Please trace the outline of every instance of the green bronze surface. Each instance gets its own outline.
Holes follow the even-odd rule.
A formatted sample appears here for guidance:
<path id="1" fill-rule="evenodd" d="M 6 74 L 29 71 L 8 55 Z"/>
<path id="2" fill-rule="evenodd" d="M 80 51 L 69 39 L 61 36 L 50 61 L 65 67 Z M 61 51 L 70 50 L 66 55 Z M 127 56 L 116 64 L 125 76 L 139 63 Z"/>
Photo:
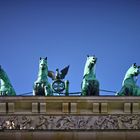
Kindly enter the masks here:
<path id="1" fill-rule="evenodd" d="M 97 59 L 95 56 L 87 56 L 86 64 L 85 65 L 83 78 L 82 85 L 82 94 L 83 96 L 90 95 L 95 95 L 95 96 L 99 95 L 99 83 L 97 79 L 96 78 L 95 70 L 95 66 Z"/>
<path id="2" fill-rule="evenodd" d="M 48 71 L 48 75 L 53 81 L 52 86 L 53 92 L 60 93 L 58 94 L 63 93 L 65 92 L 65 95 L 68 95 L 69 93 L 69 81 L 67 80 L 64 81 L 64 79 L 67 74 L 69 69 L 69 64 L 68 66 L 64 68 L 59 72 L 59 70 L 57 67 L 56 72 L 52 71 Z"/>
<path id="3" fill-rule="evenodd" d="M 140 66 L 137 66 L 135 62 L 127 71 L 124 78 L 122 85 L 122 87 L 120 91 L 117 95 L 124 96 L 139 96 L 140 94 L 140 88 L 138 85 L 137 87 L 136 80 L 137 82 L 136 77 L 139 75 L 140 71 L 139 70 Z"/>
<path id="4" fill-rule="evenodd" d="M 53 94 L 52 91 L 51 86 L 48 80 L 48 70 L 47 57 L 45 58 L 40 58 L 39 64 L 39 68 L 38 77 L 37 79 L 34 83 L 33 95 L 38 95 L 49 96 Z"/>
<path id="5" fill-rule="evenodd" d="M 0 95 L 9 95 L 7 96 L 12 95 L 16 95 L 16 93 L 8 77 L 6 73 L 2 68 L 0 65 Z"/>

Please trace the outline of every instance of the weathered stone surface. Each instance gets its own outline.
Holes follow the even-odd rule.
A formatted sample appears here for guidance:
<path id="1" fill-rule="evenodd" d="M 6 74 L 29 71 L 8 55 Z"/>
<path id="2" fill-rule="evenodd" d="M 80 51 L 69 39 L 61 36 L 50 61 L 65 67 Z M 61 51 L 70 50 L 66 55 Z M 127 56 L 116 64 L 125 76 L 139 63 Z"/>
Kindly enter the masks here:
<path id="1" fill-rule="evenodd" d="M 140 114 L 140 97 L 121 97 L 103 97 L 105 96 L 97 97 L 93 96 L 87 97 L 71 96 L 61 97 L 63 96 L 45 97 L 41 97 L 43 96 L 37 97 L 30 96 L 24 97 L 15 97 L 11 96 L 13 97 L 0 97 L 0 111 L 4 113 L 17 114 L 22 114 L 43 113 L 52 114 L 56 115 L 57 114 L 61 115 L 66 113 L 70 114 L 74 113 L 75 114 L 80 114 L 82 115 L 87 114 L 85 115 L 99 114 L 103 113 L 104 114 L 132 114 Z M 6 103 L 9 103 L 8 107 L 9 109 L 7 111 L 6 108 Z M 11 104 L 11 110 L 9 105 L 10 105 Z"/>
<path id="2" fill-rule="evenodd" d="M 39 130 L 37 129 L 46 130 L 91 130 L 114 130 L 112 129 L 119 130 L 125 130 L 123 129 L 130 130 L 139 130 L 140 128 L 140 115 L 100 115 L 102 116 L 96 115 L 89 116 L 83 115 L 65 115 L 61 116 L 57 115 L 18 115 L 14 116 L 10 115 L 12 116 L 0 116 L 0 129 L 13 129 L 20 130 L 24 129 Z"/>
<path id="3" fill-rule="evenodd" d="M 69 103 L 62 103 L 62 112 L 65 113 L 69 113 Z"/>
<path id="4" fill-rule="evenodd" d="M 69 140 L 71 139 L 76 140 L 80 139 L 81 140 L 83 139 L 107 140 L 111 139 L 116 140 L 130 140 L 133 138 L 136 140 L 140 140 L 140 97 L 97 97 L 93 96 L 87 97 L 53 97 L 10 97 L 0 97 L 0 140 L 14 139 L 19 140 L 45 139 Z"/>
<path id="5" fill-rule="evenodd" d="M 38 140 L 73 140 L 140 140 L 140 132 L 138 131 L 134 131 L 130 132 L 122 130 L 123 131 L 111 131 L 113 130 L 107 131 L 25 131 L 27 130 L 17 131 L 19 130 L 12 131 L 7 130 L 3 132 L 0 131 L 0 139 L 3 140 Z"/>
<path id="6" fill-rule="evenodd" d="M 131 113 L 131 103 L 124 103 L 124 112 L 127 113 Z"/>
<path id="7" fill-rule="evenodd" d="M 0 113 L 6 113 L 6 103 L 0 103 Z"/>
<path id="8" fill-rule="evenodd" d="M 99 109 L 100 104 L 98 103 L 93 103 L 93 113 L 99 113 L 100 110 Z"/>

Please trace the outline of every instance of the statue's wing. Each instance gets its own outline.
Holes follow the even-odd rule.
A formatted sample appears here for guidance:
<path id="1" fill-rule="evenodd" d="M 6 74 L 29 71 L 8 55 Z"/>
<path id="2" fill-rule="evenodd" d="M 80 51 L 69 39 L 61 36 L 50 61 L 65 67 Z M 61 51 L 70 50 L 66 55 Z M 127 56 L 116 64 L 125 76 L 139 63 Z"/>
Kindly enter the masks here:
<path id="1" fill-rule="evenodd" d="M 64 79 L 66 75 L 67 74 L 69 69 L 69 64 L 68 66 L 61 70 L 61 75 L 60 73 L 61 79 Z"/>
<path id="2" fill-rule="evenodd" d="M 55 80 L 55 73 L 52 71 L 48 71 L 48 76 L 53 80 Z"/>

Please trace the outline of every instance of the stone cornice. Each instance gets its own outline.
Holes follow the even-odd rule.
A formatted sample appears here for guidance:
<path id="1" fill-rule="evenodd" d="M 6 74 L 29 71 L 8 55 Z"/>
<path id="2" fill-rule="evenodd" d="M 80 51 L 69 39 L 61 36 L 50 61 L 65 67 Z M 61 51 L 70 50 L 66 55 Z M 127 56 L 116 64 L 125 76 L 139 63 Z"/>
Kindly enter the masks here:
<path id="1" fill-rule="evenodd" d="M 77 96 L 53 96 L 48 97 L 36 96 L 23 96 L 25 97 L 19 96 L 1 96 L 0 99 L 0 114 L 51 114 L 75 114 L 79 115 L 102 114 L 140 114 L 140 97 L 136 96 L 129 96 L 125 97 L 121 96 L 122 97 L 108 96 L 98 96 L 100 97 L 90 96 L 85 97 Z"/>

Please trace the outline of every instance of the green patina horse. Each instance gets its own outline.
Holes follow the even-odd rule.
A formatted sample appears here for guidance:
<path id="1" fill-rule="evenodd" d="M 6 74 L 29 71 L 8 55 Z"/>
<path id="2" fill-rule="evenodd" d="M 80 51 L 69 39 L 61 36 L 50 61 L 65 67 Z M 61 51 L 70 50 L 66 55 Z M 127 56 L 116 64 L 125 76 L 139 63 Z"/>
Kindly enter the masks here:
<path id="1" fill-rule="evenodd" d="M 7 96 L 12 95 L 16 95 L 16 93 L 12 85 L 11 84 L 11 83 L 6 73 L 2 68 L 0 65 L 0 95 L 9 95 Z"/>
<path id="2" fill-rule="evenodd" d="M 91 95 L 95 96 L 98 96 L 99 94 L 99 83 L 97 79 L 96 80 L 95 67 L 97 59 L 95 56 L 87 56 L 87 60 L 85 65 L 83 78 L 82 85 L 82 95 L 85 96 L 93 96 Z"/>
<path id="3" fill-rule="evenodd" d="M 39 64 L 39 68 L 38 77 L 36 81 L 34 83 L 33 91 L 33 95 L 45 96 L 49 96 L 53 94 L 52 91 L 50 83 L 48 81 L 48 70 L 47 57 L 45 58 L 40 58 Z"/>
<path id="4" fill-rule="evenodd" d="M 116 94 L 119 96 L 140 96 L 140 87 L 136 85 L 136 81 L 137 81 L 135 77 L 139 75 L 140 73 L 139 69 L 140 67 L 140 66 L 137 66 L 135 62 L 127 71 L 124 78 L 122 85 L 122 87 L 119 93 Z"/>

